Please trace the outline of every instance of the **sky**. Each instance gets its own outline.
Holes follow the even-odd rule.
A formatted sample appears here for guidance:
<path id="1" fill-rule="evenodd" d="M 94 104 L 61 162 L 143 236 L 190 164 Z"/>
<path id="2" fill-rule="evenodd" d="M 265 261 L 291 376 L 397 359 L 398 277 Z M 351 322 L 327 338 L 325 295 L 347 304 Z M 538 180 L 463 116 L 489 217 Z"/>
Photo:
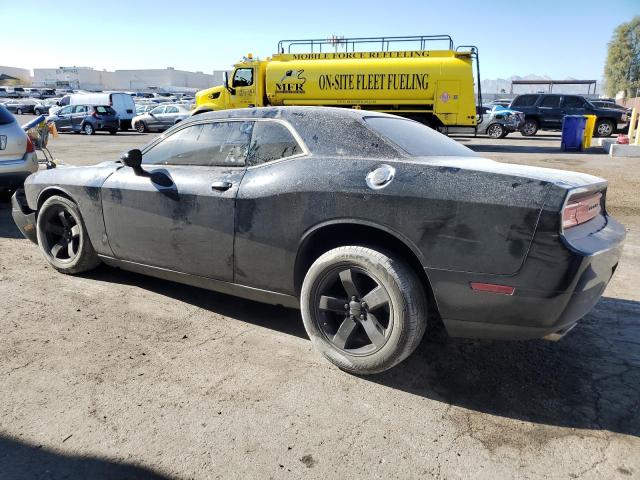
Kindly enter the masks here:
<path id="1" fill-rule="evenodd" d="M 546 75 L 556 78 L 602 79 L 607 45 L 616 26 L 640 14 L 640 0 L 577 1 L 573 0 L 494 1 L 486 2 L 444 0 L 437 1 L 371 0 L 267 1 L 243 0 L 207 1 L 201 0 L 159 1 L 135 0 L 39 2 L 37 9 L 16 0 L 0 0 L 0 65 L 32 69 L 65 66 L 88 66 L 99 70 L 171 68 L 209 73 L 213 70 L 227 69 L 249 52 L 262 58 L 275 53 L 279 39 L 326 38 L 331 35 L 350 37 L 450 34 L 456 45 L 475 45 L 479 48 L 481 77 L 490 79 L 529 74 Z"/>

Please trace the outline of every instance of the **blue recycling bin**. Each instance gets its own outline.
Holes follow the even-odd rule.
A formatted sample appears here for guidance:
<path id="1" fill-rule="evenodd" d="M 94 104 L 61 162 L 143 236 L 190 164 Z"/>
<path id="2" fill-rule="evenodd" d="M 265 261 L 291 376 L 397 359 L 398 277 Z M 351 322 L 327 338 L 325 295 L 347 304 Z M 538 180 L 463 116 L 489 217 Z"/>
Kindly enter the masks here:
<path id="1" fill-rule="evenodd" d="M 562 151 L 582 151 L 582 141 L 586 124 L 586 117 L 579 115 L 567 115 L 563 117 L 562 125 L 561 148 Z"/>

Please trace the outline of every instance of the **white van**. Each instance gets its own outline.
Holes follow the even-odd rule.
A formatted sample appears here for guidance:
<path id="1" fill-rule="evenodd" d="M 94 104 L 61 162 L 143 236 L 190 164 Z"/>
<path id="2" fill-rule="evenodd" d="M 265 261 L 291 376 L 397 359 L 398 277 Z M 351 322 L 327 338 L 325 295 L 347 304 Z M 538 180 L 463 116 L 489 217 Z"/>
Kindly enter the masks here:
<path id="1" fill-rule="evenodd" d="M 57 104 L 61 107 L 68 105 L 82 105 L 105 106 L 110 106 L 115 110 L 119 117 L 121 130 L 127 130 L 131 128 L 131 120 L 136 114 L 135 104 L 133 98 L 130 94 L 114 92 L 112 93 L 83 93 L 67 95 L 63 96 Z M 54 109 L 50 109 L 50 114 L 55 113 Z"/>

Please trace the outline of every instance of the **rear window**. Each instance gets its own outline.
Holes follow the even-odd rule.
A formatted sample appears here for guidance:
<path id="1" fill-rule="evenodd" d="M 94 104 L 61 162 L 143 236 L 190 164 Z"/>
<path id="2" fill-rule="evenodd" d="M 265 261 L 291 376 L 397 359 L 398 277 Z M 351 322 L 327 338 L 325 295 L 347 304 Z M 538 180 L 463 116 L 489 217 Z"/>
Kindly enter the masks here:
<path id="1" fill-rule="evenodd" d="M 365 117 L 366 124 L 373 130 L 393 143 L 412 156 L 476 156 L 475 152 L 451 139 L 420 123 L 402 118 L 384 117 Z"/>
<path id="2" fill-rule="evenodd" d="M 538 95 L 521 95 L 516 98 L 512 103 L 512 107 L 523 107 L 536 105 L 535 104 L 538 98 Z"/>
<path id="3" fill-rule="evenodd" d="M 95 109 L 98 114 L 107 115 L 114 115 L 116 114 L 115 110 L 110 107 L 106 106 L 96 106 Z"/>
<path id="4" fill-rule="evenodd" d="M 4 105 L 0 104 L 0 125 L 6 125 L 15 122 L 15 117 L 8 111 Z"/>

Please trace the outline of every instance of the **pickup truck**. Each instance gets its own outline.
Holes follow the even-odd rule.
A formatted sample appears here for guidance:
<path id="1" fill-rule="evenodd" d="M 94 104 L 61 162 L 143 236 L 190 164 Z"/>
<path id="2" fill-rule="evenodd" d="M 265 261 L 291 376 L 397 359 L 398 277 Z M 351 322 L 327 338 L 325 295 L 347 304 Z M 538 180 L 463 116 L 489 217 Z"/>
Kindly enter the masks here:
<path id="1" fill-rule="evenodd" d="M 525 116 L 525 120 L 521 128 L 521 133 L 526 136 L 534 136 L 538 130 L 558 130 L 562 128 L 562 120 L 565 115 L 595 115 L 597 119 L 593 135 L 600 137 L 607 137 L 625 128 L 627 124 L 627 116 L 626 112 L 608 108 L 601 108 L 597 107 L 583 97 L 578 95 L 548 94 L 524 94 L 516 97 L 511 103 L 509 108 L 523 112 Z"/>

